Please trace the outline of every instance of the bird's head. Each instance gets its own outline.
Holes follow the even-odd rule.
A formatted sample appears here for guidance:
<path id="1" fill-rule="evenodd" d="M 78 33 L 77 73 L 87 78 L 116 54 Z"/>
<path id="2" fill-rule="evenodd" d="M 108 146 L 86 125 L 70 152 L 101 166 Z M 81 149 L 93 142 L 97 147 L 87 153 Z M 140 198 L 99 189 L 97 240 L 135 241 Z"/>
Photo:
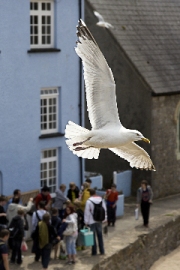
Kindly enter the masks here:
<path id="1" fill-rule="evenodd" d="M 141 132 L 140 132 L 136 130 L 131 130 L 132 140 L 134 141 L 138 141 L 142 140 L 147 143 L 150 143 L 150 140 L 144 137 Z"/>

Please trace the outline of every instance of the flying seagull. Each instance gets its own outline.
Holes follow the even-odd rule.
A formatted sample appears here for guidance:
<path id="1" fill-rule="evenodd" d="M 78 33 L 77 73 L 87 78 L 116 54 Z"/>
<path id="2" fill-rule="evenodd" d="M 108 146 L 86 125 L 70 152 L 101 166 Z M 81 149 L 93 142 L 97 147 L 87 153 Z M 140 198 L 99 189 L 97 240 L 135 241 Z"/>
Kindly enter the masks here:
<path id="1" fill-rule="evenodd" d="M 156 170 L 147 152 L 142 148 L 133 142 L 142 140 L 150 144 L 150 141 L 142 135 L 139 131 L 127 129 L 122 125 L 119 118 L 116 100 L 115 87 L 116 87 L 112 72 L 107 63 L 94 38 L 84 22 L 80 20 L 77 27 L 77 33 L 78 39 L 75 51 L 82 60 L 84 71 L 84 75 L 86 90 L 86 94 L 88 113 L 92 129 L 89 130 L 69 121 L 66 127 L 65 132 L 66 142 L 70 150 L 79 157 L 90 159 L 98 159 L 101 148 L 109 149 L 117 155 L 129 162 L 131 167 L 149 170 Z"/>
<path id="2" fill-rule="evenodd" d="M 101 27 L 108 28 L 114 28 L 110 23 L 106 22 L 105 21 L 101 14 L 96 11 L 94 11 L 94 14 L 98 19 L 99 20 L 96 24 Z"/>

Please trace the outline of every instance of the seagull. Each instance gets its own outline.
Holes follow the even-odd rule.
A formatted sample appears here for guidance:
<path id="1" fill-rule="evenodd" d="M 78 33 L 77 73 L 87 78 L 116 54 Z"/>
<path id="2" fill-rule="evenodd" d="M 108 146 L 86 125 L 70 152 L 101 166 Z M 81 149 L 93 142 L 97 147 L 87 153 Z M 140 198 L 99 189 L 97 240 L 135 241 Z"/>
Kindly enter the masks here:
<path id="1" fill-rule="evenodd" d="M 98 26 L 106 28 L 114 28 L 110 23 L 106 22 L 105 21 L 101 14 L 96 11 L 94 11 L 94 15 L 98 18 L 99 22 L 96 23 Z"/>
<path id="2" fill-rule="evenodd" d="M 66 126 L 65 131 L 66 144 L 73 153 L 79 157 L 90 159 L 98 159 L 101 148 L 110 150 L 117 155 L 129 162 L 131 167 L 149 170 L 156 170 L 147 152 L 134 142 L 142 140 L 147 143 L 151 142 L 138 131 L 136 130 L 127 129 L 121 124 L 118 112 L 115 89 L 116 87 L 112 71 L 108 65 L 107 62 L 94 38 L 84 22 L 80 20 L 77 27 L 77 32 L 78 40 L 76 44 L 75 50 L 77 54 L 82 60 L 84 71 L 84 75 L 86 90 L 86 95 L 88 114 L 92 129 L 90 130 L 80 126 L 71 121 L 70 120 Z"/>

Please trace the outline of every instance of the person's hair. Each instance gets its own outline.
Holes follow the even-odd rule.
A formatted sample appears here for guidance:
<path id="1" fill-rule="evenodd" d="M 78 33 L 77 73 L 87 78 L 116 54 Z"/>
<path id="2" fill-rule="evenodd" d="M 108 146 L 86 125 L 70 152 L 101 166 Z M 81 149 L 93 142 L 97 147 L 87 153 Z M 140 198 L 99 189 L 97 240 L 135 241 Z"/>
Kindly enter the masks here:
<path id="1" fill-rule="evenodd" d="M 50 214 L 49 213 L 45 213 L 42 218 L 42 219 L 47 225 L 49 223 L 50 219 Z"/>
<path id="2" fill-rule="evenodd" d="M 90 184 L 88 182 L 84 182 L 82 185 L 84 188 L 85 189 L 90 187 Z"/>
<path id="3" fill-rule="evenodd" d="M 62 184 L 60 185 L 60 189 L 66 188 L 66 185 Z"/>
<path id="4" fill-rule="evenodd" d="M 24 210 L 21 208 L 20 207 L 17 211 L 17 214 L 21 216 L 25 214 Z"/>
<path id="5" fill-rule="evenodd" d="M 141 183 L 142 184 L 146 185 L 147 188 L 148 182 L 146 180 L 142 180 Z"/>
<path id="6" fill-rule="evenodd" d="M 44 192 L 49 192 L 50 191 L 49 187 L 45 186 L 40 190 Z"/>
<path id="7" fill-rule="evenodd" d="M 2 195 L 0 197 L 0 202 L 4 202 L 8 200 L 6 196 Z"/>
<path id="8" fill-rule="evenodd" d="M 6 229 L 2 229 L 0 232 L 0 238 L 4 238 L 5 236 L 9 236 L 10 235 L 10 231 Z"/>
<path id="9" fill-rule="evenodd" d="M 116 184 L 112 183 L 114 184 L 111 184 L 111 189 L 112 187 L 116 188 L 117 187 Z"/>
<path id="10" fill-rule="evenodd" d="M 65 218 L 69 215 L 75 212 L 74 207 L 72 204 L 71 206 L 67 206 L 66 209 L 65 214 Z M 70 213 L 68 215 L 67 212 L 68 207 L 70 209 Z"/>
<path id="11" fill-rule="evenodd" d="M 81 205 L 81 201 L 77 200 L 76 201 L 75 200 L 73 204 L 75 205 L 73 206 L 80 207 Z"/>
<path id="12" fill-rule="evenodd" d="M 52 215 L 56 215 L 58 213 L 58 209 L 54 207 L 55 208 L 52 208 L 51 212 L 52 210 Z"/>
<path id="13" fill-rule="evenodd" d="M 45 207 L 45 201 L 40 201 L 38 204 L 39 208 L 44 209 Z"/>
<path id="14" fill-rule="evenodd" d="M 90 196 L 92 196 L 96 194 L 96 193 L 95 189 L 90 189 L 92 188 L 88 189 L 88 190 L 90 194 Z"/>
<path id="15" fill-rule="evenodd" d="M 19 189 L 15 189 L 13 193 L 14 196 L 19 195 L 20 190 Z"/>
<path id="16" fill-rule="evenodd" d="M 88 178 L 89 179 L 87 179 L 84 181 L 90 184 L 92 183 L 92 180 Z"/>
<path id="17" fill-rule="evenodd" d="M 20 200 L 20 198 L 18 197 L 13 197 L 12 202 L 12 203 L 19 204 Z M 16 196 L 17 196 L 17 195 L 16 194 Z"/>
<path id="18" fill-rule="evenodd" d="M 76 186 L 74 182 L 71 182 L 69 185 L 69 187 L 70 189 Z"/>

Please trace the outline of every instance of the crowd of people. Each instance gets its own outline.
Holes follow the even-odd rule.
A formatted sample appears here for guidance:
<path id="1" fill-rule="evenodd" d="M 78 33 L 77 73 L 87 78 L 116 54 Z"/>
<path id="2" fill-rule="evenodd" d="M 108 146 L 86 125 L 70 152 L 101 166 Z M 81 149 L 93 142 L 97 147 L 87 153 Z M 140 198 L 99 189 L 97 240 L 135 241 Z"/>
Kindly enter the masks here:
<path id="1" fill-rule="evenodd" d="M 104 248 L 102 228 L 102 223 L 108 221 L 109 227 L 111 222 L 113 226 L 115 222 L 115 215 L 116 201 L 118 197 L 114 186 L 109 190 L 107 192 L 107 207 L 105 202 L 101 197 L 96 195 L 96 191 L 91 188 L 91 180 L 87 179 L 82 185 L 80 189 L 73 182 L 69 184 L 69 189 L 65 195 L 66 185 L 62 184 L 60 186 L 56 191 L 56 196 L 54 201 L 52 200 L 49 189 L 46 185 L 42 188 L 40 193 L 34 198 L 30 198 L 26 205 L 23 205 L 21 198 L 21 190 L 15 190 L 11 199 L 9 200 L 4 196 L 0 196 L 0 252 L 2 256 L 6 255 L 0 263 L 0 270 L 2 269 L 9 270 L 9 263 L 7 259 L 8 250 L 5 241 L 8 241 L 8 247 L 11 251 L 10 261 L 11 265 L 15 263 L 20 265 L 22 262 L 22 243 L 25 235 L 25 231 L 29 229 L 29 225 L 27 221 L 27 214 L 32 215 L 32 241 L 33 239 L 32 252 L 35 254 L 34 259 L 37 263 L 40 259 L 44 270 L 48 268 L 52 247 L 54 250 L 54 259 L 59 258 L 59 252 L 60 248 L 64 252 L 64 243 L 68 260 L 67 264 L 74 264 L 76 261 L 76 253 L 77 251 L 85 248 L 81 242 L 79 231 L 88 225 L 94 234 L 94 244 L 92 247 L 92 255 L 97 255 L 97 250 L 96 235 L 98 241 L 100 254 L 105 254 Z M 101 222 L 94 220 L 93 212 L 95 205 L 101 203 L 105 213 L 104 218 Z M 110 204 L 113 212 L 113 215 L 109 209 Z M 107 217 L 107 208 L 108 206 L 108 220 Z M 112 194 L 116 194 L 116 196 L 112 196 Z"/>
<path id="2" fill-rule="evenodd" d="M 100 255 L 104 255 L 105 251 L 103 237 L 103 223 L 109 226 L 115 226 L 118 195 L 115 184 L 112 184 L 110 189 L 107 190 L 104 198 L 97 195 L 95 189 L 91 188 L 91 180 L 87 179 L 82 185 L 80 189 L 73 182 L 69 184 L 69 188 L 66 194 L 66 185 L 62 184 L 56 191 L 56 196 L 54 200 L 51 197 L 49 188 L 45 185 L 39 194 L 34 198 L 30 198 L 26 206 L 22 203 L 20 190 L 15 190 L 11 199 L 9 200 L 3 195 L 0 196 L 0 254 L 1 258 L 0 263 L 0 270 L 9 270 L 9 265 L 8 254 L 11 253 L 10 260 L 11 264 L 22 264 L 22 243 L 24 242 L 25 232 L 30 228 L 27 219 L 27 214 L 32 215 L 32 232 L 31 237 L 33 241 L 32 250 L 34 254 L 34 261 L 37 262 L 41 259 L 43 269 L 48 269 L 51 251 L 54 250 L 54 259 L 63 258 L 67 257 L 67 263 L 72 264 L 76 263 L 76 251 L 85 249 L 80 236 L 80 232 L 84 227 L 88 226 L 93 233 L 94 242 L 91 253 L 93 257 L 98 254 L 96 238 L 97 238 Z M 144 179 L 138 191 L 137 196 L 138 207 L 140 204 L 144 222 L 144 226 L 148 226 L 150 204 L 152 203 L 152 190 Z M 101 208 L 103 212 L 94 213 Z M 8 239 L 8 246 L 6 243 Z M 102 215 L 98 213 L 103 213 Z"/>

